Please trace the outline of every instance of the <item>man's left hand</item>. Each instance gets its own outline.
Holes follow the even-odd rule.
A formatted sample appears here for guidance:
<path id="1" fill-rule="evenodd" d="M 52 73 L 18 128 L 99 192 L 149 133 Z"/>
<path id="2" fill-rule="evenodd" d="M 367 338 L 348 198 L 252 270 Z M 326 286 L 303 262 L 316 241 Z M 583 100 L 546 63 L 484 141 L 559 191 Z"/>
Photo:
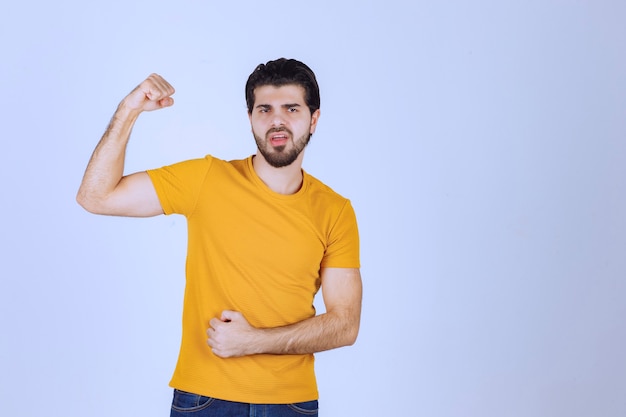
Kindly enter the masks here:
<path id="1" fill-rule="evenodd" d="M 258 330 L 251 326 L 241 313 L 236 311 L 224 310 L 219 318 L 212 318 L 209 323 L 210 327 L 207 331 L 208 338 L 207 343 L 212 348 L 212 352 L 216 355 L 223 358 L 237 357 L 255 354 L 255 336 Z"/>

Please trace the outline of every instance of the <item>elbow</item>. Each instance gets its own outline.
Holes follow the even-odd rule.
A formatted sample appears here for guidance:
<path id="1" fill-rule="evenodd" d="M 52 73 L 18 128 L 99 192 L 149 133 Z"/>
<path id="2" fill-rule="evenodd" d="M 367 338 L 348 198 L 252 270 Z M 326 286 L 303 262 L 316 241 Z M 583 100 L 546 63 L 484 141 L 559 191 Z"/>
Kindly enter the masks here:
<path id="1" fill-rule="evenodd" d="M 359 325 L 358 320 L 356 323 L 352 322 L 353 323 L 348 323 L 344 329 L 342 336 L 341 345 L 344 346 L 351 346 L 355 344 L 358 337 L 359 329 Z"/>
<path id="2" fill-rule="evenodd" d="M 89 198 L 88 198 L 82 190 L 79 190 L 76 196 L 76 201 L 82 208 L 91 213 L 93 213 Z"/>
<path id="3" fill-rule="evenodd" d="M 102 210 L 96 199 L 90 197 L 83 191 L 79 190 L 76 196 L 76 202 L 84 209 L 88 212 L 94 214 L 103 214 Z"/>
<path id="4" fill-rule="evenodd" d="M 357 340 L 359 331 L 359 326 L 357 325 L 351 328 L 346 332 L 345 339 L 345 346 L 351 346 L 355 344 Z"/>
<path id="5" fill-rule="evenodd" d="M 336 347 L 351 346 L 355 344 L 358 337 L 360 326 L 360 310 L 356 311 L 349 309 L 339 309 L 326 313 L 333 315 L 336 321 L 335 334 Z"/>
<path id="6" fill-rule="evenodd" d="M 84 209 L 88 211 L 90 211 L 88 207 L 88 201 L 83 194 L 79 191 L 76 196 L 76 201 L 80 207 L 81 206 Z"/>

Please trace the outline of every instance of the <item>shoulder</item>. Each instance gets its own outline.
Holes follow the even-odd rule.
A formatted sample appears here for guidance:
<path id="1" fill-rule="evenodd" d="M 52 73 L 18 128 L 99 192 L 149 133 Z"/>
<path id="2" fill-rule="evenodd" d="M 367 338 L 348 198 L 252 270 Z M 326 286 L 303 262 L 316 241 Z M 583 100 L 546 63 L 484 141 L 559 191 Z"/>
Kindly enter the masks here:
<path id="1" fill-rule="evenodd" d="M 308 191 L 312 198 L 317 199 L 321 199 L 327 203 L 331 202 L 342 206 L 349 202 L 348 199 L 337 192 L 329 186 L 320 180 L 313 176 L 305 172 L 304 175 L 307 182 Z"/>
<path id="2" fill-rule="evenodd" d="M 308 184 L 308 201 L 316 215 L 324 219 L 329 224 L 334 224 L 339 218 L 352 223 L 356 221 L 356 216 L 350 200 L 337 192 L 329 186 L 318 179 L 305 173 Z"/>
<path id="3" fill-rule="evenodd" d="M 210 167 L 217 159 L 211 155 L 207 155 L 202 158 L 191 159 L 173 163 L 174 164 L 167 165 L 157 168 L 146 170 L 150 174 L 154 173 L 158 173 L 161 171 L 168 171 L 186 169 L 201 169 Z"/>
<path id="4" fill-rule="evenodd" d="M 169 172 L 193 172 L 197 173 L 202 171 L 206 172 L 215 169 L 228 169 L 237 165 L 237 161 L 226 161 L 209 154 L 208 154 L 203 157 L 185 160 L 157 168 L 148 170 L 147 171 L 151 176 Z"/>

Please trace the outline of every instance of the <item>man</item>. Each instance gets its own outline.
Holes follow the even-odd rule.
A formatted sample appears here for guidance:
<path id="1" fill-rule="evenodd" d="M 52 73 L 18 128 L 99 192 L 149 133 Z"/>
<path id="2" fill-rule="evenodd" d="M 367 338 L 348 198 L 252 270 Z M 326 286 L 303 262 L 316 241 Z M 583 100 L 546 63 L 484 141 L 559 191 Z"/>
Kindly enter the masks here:
<path id="1" fill-rule="evenodd" d="M 242 160 L 223 161 L 211 156 L 123 176 L 125 152 L 133 125 L 140 113 L 172 106 L 174 88 L 159 75 L 152 74 L 122 100 L 90 160 L 76 199 L 88 211 L 99 214 L 142 217 L 176 213 L 186 216 L 188 224 L 187 278 L 184 301 L 182 342 L 178 362 L 170 384 L 174 389 L 171 416 L 193 415 L 198 416 L 266 416 L 317 415 L 318 395 L 313 366 L 313 353 L 353 344 L 359 329 L 362 287 L 359 266 L 359 244 L 356 220 L 350 202 L 302 170 L 304 150 L 319 121 L 319 90 L 314 73 L 302 62 L 282 58 L 257 66 L 246 83 L 246 98 L 250 123 L 258 149 L 257 154 Z M 316 315 L 312 299 L 321 286 L 326 313 Z"/>

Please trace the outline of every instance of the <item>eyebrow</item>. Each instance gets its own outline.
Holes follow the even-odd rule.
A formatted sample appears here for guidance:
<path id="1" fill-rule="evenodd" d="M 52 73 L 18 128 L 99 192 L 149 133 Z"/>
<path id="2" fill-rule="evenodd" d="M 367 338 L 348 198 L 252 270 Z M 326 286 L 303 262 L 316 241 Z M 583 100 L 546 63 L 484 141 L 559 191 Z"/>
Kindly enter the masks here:
<path id="1" fill-rule="evenodd" d="M 285 103 L 287 104 L 282 104 L 280 107 L 284 108 L 301 107 L 301 104 L 295 103 Z M 267 109 L 271 109 L 272 107 L 271 105 L 267 104 L 258 104 L 255 108 Z"/>

